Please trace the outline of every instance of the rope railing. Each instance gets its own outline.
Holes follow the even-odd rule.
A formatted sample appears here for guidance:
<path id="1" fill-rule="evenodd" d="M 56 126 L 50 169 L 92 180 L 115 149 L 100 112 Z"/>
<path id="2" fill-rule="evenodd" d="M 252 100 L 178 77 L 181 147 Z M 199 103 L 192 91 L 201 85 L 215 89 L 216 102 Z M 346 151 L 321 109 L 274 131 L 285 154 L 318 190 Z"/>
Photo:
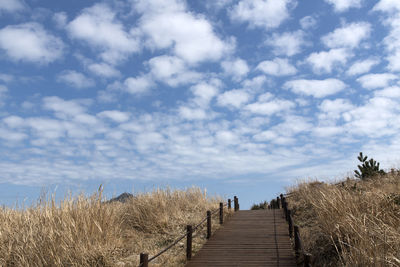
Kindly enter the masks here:
<path id="1" fill-rule="evenodd" d="M 269 208 L 275 208 L 279 209 L 281 205 L 283 210 L 285 218 L 288 223 L 288 227 L 289 237 L 294 239 L 294 244 L 295 254 L 298 265 L 303 264 L 304 267 L 311 267 L 311 255 L 304 250 L 300 236 L 299 226 L 293 224 L 292 211 L 288 208 L 288 204 L 286 200 L 285 195 L 281 194 L 280 197 L 277 197 L 276 202 L 269 206 Z"/>
<path id="2" fill-rule="evenodd" d="M 186 259 L 191 261 L 192 253 L 192 245 L 193 233 L 203 224 L 207 221 L 207 232 L 206 239 L 209 239 L 211 236 L 211 219 L 213 215 L 219 212 L 219 224 L 223 225 L 224 217 L 224 207 L 228 207 L 229 211 L 231 208 L 231 199 L 229 198 L 227 203 L 220 202 L 219 207 L 213 211 L 207 210 L 207 216 L 201 220 L 198 224 L 193 227 L 192 225 L 187 225 L 185 233 L 177 238 L 174 242 L 153 256 L 149 258 L 148 253 L 140 253 L 140 262 L 139 267 L 148 267 L 149 263 L 173 247 L 183 239 L 186 237 L 187 238 L 186 251 Z M 234 195 L 234 211 L 239 211 L 239 205 L 238 198 Z"/>

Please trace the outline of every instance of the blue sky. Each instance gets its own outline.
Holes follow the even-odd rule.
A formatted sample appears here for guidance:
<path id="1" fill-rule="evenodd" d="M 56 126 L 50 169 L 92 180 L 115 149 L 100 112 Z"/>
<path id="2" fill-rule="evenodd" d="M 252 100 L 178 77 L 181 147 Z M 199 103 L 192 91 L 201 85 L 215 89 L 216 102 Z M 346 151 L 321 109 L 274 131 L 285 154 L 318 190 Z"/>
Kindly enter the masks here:
<path id="1" fill-rule="evenodd" d="M 37 198 L 43 188 L 62 197 L 67 190 L 92 192 L 102 183 L 108 196 L 126 191 L 142 192 L 161 185 L 182 188 L 194 185 L 206 187 L 209 193 L 227 196 L 238 195 L 244 206 L 273 197 L 298 180 L 307 178 L 338 179 L 350 174 L 356 166 L 356 156 L 361 151 L 381 162 L 384 168 L 399 167 L 400 129 L 400 0 L 318 0 L 190 1 L 170 0 L 72 1 L 0 0 L 0 202 L 9 205 L 17 201 L 27 203 Z"/>

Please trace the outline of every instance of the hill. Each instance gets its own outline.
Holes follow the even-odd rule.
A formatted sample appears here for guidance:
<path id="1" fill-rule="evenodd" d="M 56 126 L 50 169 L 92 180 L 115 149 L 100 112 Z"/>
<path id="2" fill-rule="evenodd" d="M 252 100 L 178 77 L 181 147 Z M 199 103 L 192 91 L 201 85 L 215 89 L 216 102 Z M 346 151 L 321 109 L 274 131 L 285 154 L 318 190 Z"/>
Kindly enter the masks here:
<path id="1" fill-rule="evenodd" d="M 314 266 L 400 266 L 400 172 L 393 170 L 391 172 L 362 180 L 349 178 L 343 182 L 332 184 L 317 181 L 301 183 L 288 189 L 288 196 L 289 207 L 293 212 L 295 223 L 300 226 L 304 249 L 311 253 L 315 259 Z"/>
<path id="2" fill-rule="evenodd" d="M 55 203 L 54 199 L 42 199 L 34 206 L 21 210 L 4 208 L 0 209 L 0 266 L 139 266 L 139 253 L 144 252 L 154 255 L 169 244 L 178 236 L 186 231 L 186 225 L 198 223 L 206 214 L 206 210 L 219 208 L 220 199 L 216 197 L 210 197 L 204 192 L 198 188 L 191 188 L 186 190 L 157 190 L 144 194 L 137 194 L 133 197 L 129 194 L 124 194 L 110 202 L 102 198 L 101 191 L 88 198 L 82 195 L 76 198 L 66 198 L 60 203 Z M 156 260 L 151 266 L 182 266 L 185 260 L 185 246 L 183 242 Z M 195 252 L 205 241 L 205 231 L 201 232 L 194 238 L 193 248 Z M 218 228 L 218 223 L 215 218 L 214 229 Z"/>

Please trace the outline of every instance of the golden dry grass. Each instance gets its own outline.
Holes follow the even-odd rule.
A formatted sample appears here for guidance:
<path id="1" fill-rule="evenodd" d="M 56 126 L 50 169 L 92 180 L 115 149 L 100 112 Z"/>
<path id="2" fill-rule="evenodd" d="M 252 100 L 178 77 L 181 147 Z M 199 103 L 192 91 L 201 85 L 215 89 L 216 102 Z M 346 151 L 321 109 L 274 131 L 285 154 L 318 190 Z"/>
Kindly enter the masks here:
<path id="1" fill-rule="evenodd" d="M 289 208 L 293 210 L 295 224 L 299 225 L 305 250 L 313 255 L 315 261 L 314 266 L 400 266 L 400 174 L 397 170 L 390 173 L 364 181 L 351 179 L 335 184 L 329 184 L 315 181 L 302 183 L 288 190 L 291 194 L 288 198 Z"/>
<path id="2" fill-rule="evenodd" d="M 136 195 L 126 203 L 115 202 L 111 203 L 105 203 L 100 192 L 88 197 L 82 195 L 76 198 L 68 197 L 58 204 L 52 199 L 41 199 L 38 204 L 27 209 L 19 210 L 4 208 L 0 210 L 0 266 L 139 266 L 139 252 L 147 252 L 151 257 L 172 242 L 176 237 L 184 233 L 186 225 L 198 223 L 205 215 L 207 210 L 215 209 L 219 207 L 220 198 L 207 196 L 205 192 L 196 187 L 185 190 L 156 190 L 150 193 Z M 185 239 L 177 246 L 153 262 L 152 266 L 183 266 L 185 259 Z M 198 250 L 205 241 L 205 233 L 204 229 L 195 234 L 193 246 L 194 251 Z M 218 229 L 218 218 L 214 215 L 213 228 Z"/>

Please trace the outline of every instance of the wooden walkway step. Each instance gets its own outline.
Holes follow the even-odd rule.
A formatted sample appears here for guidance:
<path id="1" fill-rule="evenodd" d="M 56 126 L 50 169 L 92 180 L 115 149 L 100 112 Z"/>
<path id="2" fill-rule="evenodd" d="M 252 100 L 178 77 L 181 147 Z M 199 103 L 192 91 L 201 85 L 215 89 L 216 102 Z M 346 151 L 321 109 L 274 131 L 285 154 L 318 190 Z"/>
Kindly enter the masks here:
<path id="1" fill-rule="evenodd" d="M 218 230 L 214 234 L 194 257 L 185 265 L 188 267 L 205 267 L 224 266 L 228 267 L 241 266 L 267 266 L 290 267 L 296 266 L 295 258 L 288 234 L 288 226 L 282 214 L 282 210 L 245 210 L 238 211 Z"/>

